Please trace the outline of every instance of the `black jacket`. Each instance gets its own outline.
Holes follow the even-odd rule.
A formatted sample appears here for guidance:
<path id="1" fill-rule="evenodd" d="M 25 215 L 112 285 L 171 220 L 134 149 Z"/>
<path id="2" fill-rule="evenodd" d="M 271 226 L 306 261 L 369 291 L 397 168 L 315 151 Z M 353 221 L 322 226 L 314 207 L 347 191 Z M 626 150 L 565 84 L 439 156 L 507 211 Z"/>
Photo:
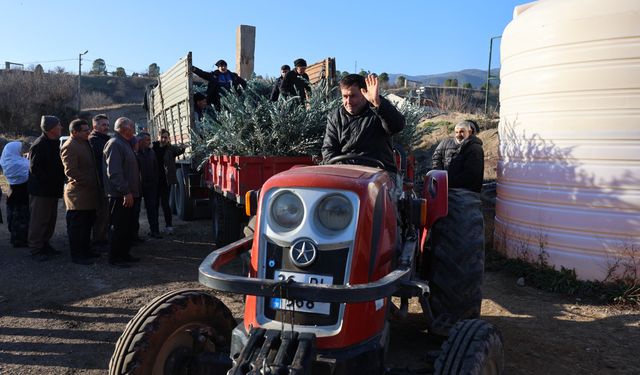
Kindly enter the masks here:
<path id="1" fill-rule="evenodd" d="M 219 70 L 217 70 L 210 72 L 206 72 L 194 66 L 192 68 L 193 73 L 208 81 L 207 92 L 207 99 L 209 103 L 213 104 L 218 112 L 220 109 L 220 97 L 223 92 L 222 89 L 230 90 L 232 87 L 224 87 L 219 84 L 219 79 L 222 74 Z M 234 89 L 238 90 L 240 88 L 246 88 L 246 81 L 235 73 L 230 71 L 227 71 L 231 78 L 231 82 Z"/>
<path id="2" fill-rule="evenodd" d="M 482 187 L 484 170 L 484 154 L 482 146 L 483 142 L 475 136 L 472 135 L 465 140 L 454 150 L 450 147 L 452 140 L 455 145 L 455 140 L 451 139 L 441 142 L 437 149 L 441 149 L 445 151 L 443 167 L 436 168 L 435 152 L 433 163 L 435 169 L 444 169 L 448 171 L 449 188 L 463 188 L 479 193 Z"/>
<path id="3" fill-rule="evenodd" d="M 152 148 L 145 148 L 147 149 L 140 150 L 136 153 L 136 157 L 138 160 L 140 172 L 142 191 L 156 190 L 158 189 L 159 177 L 159 170 L 157 158 Z"/>
<path id="4" fill-rule="evenodd" d="M 65 179 L 64 169 L 60 155 L 60 141 L 57 139 L 49 139 L 44 133 L 36 139 L 30 149 L 29 156 L 30 163 L 28 185 L 29 194 L 36 196 L 62 198 Z"/>
<path id="5" fill-rule="evenodd" d="M 103 173 L 103 151 L 106 144 L 110 139 L 109 135 L 103 133 L 97 132 L 94 129 L 90 134 L 88 139 L 93 151 L 96 162 L 97 171 L 99 178 L 100 186 L 103 187 L 104 186 Z"/>
<path id="6" fill-rule="evenodd" d="M 342 106 L 333 113 L 329 115 L 322 148 L 322 155 L 325 162 L 336 156 L 353 153 L 379 160 L 385 165 L 385 169 L 396 174 L 397 169 L 394 157 L 392 142 L 392 135 L 401 131 L 405 125 L 405 118 L 386 98 L 381 98 L 381 105 L 376 109 L 371 106 L 365 109 L 363 113 L 354 116 L 348 113 Z"/>
<path id="7" fill-rule="evenodd" d="M 432 169 L 443 170 L 447 170 L 451 161 L 454 156 L 458 154 L 460 145 L 456 143 L 455 138 L 449 138 L 440 142 L 440 143 L 436 148 L 432 156 Z"/>
<path id="8" fill-rule="evenodd" d="M 284 97 L 295 96 L 299 96 L 302 101 L 306 100 L 307 91 L 310 91 L 309 77 L 306 73 L 300 74 L 295 70 L 290 70 L 285 76 L 282 80 L 280 84 L 280 92 Z"/>
<path id="9" fill-rule="evenodd" d="M 271 92 L 270 99 L 272 101 L 277 101 L 280 94 L 280 87 L 282 83 L 283 77 L 281 76 L 277 78 Z"/>

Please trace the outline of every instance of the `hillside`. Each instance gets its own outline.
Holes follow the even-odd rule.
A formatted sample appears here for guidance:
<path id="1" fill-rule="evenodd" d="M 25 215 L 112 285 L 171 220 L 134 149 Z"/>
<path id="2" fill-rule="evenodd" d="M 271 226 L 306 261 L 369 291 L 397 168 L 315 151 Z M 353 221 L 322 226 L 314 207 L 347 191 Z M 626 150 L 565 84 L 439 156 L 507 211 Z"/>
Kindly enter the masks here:
<path id="1" fill-rule="evenodd" d="M 399 76 L 403 76 L 409 80 L 419 82 L 426 86 L 429 85 L 443 85 L 446 79 L 457 79 L 460 87 L 465 83 L 470 83 L 475 88 L 479 88 L 486 82 L 487 74 L 487 70 L 473 69 L 464 69 L 466 70 L 427 75 L 419 75 L 413 76 L 400 73 L 389 73 L 389 82 L 395 83 Z M 492 75 L 499 76 L 500 69 L 492 69 Z"/>
<path id="2" fill-rule="evenodd" d="M 86 106 L 91 107 L 114 104 L 135 103 L 143 103 L 145 91 L 148 85 L 156 82 L 156 78 L 140 77 L 124 77 L 102 76 L 83 75 L 81 83 L 83 94 L 86 98 L 83 97 L 83 109 Z M 92 98 L 99 102 L 98 96 L 100 96 L 104 103 L 91 103 Z M 102 95 L 95 95 L 96 92 Z"/>

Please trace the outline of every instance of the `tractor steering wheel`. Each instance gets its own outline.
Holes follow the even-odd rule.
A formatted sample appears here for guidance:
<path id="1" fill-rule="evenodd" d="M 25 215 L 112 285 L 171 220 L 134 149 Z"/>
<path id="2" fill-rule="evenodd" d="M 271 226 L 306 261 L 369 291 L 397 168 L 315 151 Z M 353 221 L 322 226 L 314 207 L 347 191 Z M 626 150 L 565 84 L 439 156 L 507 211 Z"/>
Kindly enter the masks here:
<path id="1" fill-rule="evenodd" d="M 384 163 L 377 159 L 369 157 L 356 154 L 346 154 L 338 156 L 332 158 L 327 161 L 326 164 L 336 164 L 340 162 L 349 160 L 357 162 L 358 161 L 363 161 L 367 162 L 366 166 L 374 165 L 382 170 L 386 169 Z"/>

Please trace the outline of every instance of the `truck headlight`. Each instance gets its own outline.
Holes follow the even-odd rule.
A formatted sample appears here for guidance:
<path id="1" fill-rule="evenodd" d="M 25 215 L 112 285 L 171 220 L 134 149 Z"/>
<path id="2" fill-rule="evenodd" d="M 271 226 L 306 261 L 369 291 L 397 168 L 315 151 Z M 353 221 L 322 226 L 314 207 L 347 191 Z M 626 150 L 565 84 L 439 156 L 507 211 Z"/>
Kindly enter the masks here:
<path id="1" fill-rule="evenodd" d="M 330 230 L 337 231 L 345 229 L 351 222 L 353 214 L 353 208 L 351 203 L 347 198 L 342 195 L 335 194 L 325 197 L 319 204 L 317 210 L 317 216 L 321 225 Z"/>
<path id="2" fill-rule="evenodd" d="M 304 207 L 300 198 L 296 195 L 290 192 L 283 192 L 276 197 L 271 207 L 271 215 L 274 221 L 280 226 L 286 229 L 293 229 L 301 224 L 304 214 Z"/>

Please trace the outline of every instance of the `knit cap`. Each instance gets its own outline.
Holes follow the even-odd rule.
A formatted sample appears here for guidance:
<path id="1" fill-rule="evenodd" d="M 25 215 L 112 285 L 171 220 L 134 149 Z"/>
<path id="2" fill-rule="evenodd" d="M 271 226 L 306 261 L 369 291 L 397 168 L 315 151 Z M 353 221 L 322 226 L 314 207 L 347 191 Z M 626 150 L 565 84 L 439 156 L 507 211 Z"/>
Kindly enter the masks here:
<path id="1" fill-rule="evenodd" d="M 57 125 L 60 124 L 60 120 L 55 116 L 47 115 L 45 115 L 41 117 L 41 122 L 40 127 L 43 132 L 47 132 L 52 129 Z"/>

